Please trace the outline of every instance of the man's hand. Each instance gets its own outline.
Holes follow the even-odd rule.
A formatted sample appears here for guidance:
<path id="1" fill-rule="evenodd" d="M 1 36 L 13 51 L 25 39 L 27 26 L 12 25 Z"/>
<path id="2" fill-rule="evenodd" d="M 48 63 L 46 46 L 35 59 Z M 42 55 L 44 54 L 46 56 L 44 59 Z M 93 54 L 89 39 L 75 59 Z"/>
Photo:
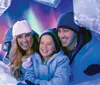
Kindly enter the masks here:
<path id="1" fill-rule="evenodd" d="M 99 73 L 100 73 L 100 65 L 98 64 L 93 64 L 89 66 L 85 69 L 87 70 L 84 70 L 84 73 L 91 76 L 96 74 Z"/>

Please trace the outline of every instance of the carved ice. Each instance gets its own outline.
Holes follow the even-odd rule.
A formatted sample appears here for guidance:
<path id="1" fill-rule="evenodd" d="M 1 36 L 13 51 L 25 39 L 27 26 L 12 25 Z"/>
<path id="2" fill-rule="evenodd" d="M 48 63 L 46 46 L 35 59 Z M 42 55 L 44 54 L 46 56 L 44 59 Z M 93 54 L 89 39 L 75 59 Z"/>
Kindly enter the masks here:
<path id="1" fill-rule="evenodd" d="M 73 3 L 74 7 L 73 5 L 74 9 L 75 17 L 75 21 L 78 25 L 86 27 L 91 30 L 95 32 L 100 34 L 100 0 L 73 0 Z"/>
<path id="2" fill-rule="evenodd" d="M 6 9 L 10 6 L 11 2 L 11 0 L 0 0 L 0 16 L 3 14 Z"/>
<path id="3" fill-rule="evenodd" d="M 9 66 L 4 63 L 1 61 L 0 62 L 0 85 L 17 85 L 18 81 L 12 76 L 11 77 L 10 70 Z"/>
<path id="4" fill-rule="evenodd" d="M 61 0 L 33 0 L 35 1 L 49 6 L 54 7 L 56 8 L 59 4 Z"/>

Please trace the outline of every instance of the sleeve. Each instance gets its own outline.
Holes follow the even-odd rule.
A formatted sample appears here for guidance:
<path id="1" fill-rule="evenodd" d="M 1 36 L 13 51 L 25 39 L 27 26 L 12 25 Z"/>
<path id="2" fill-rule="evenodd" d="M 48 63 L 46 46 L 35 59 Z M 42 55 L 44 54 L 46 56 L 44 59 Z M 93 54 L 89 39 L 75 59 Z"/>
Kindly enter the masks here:
<path id="1" fill-rule="evenodd" d="M 55 72 L 53 77 L 51 78 L 53 79 L 47 80 L 49 81 L 45 80 L 35 79 L 34 74 L 34 70 L 31 69 L 27 71 L 26 79 L 27 79 L 35 84 L 46 85 L 69 85 L 69 81 L 70 71 L 69 59 L 66 57 L 62 57 L 64 58 L 59 59 Z"/>
<path id="2" fill-rule="evenodd" d="M 37 80 L 34 72 L 34 69 L 33 62 L 29 68 L 28 66 L 28 70 L 27 68 L 24 79 L 29 81 L 33 83 L 34 84 L 38 84 L 40 80 L 38 78 Z"/>

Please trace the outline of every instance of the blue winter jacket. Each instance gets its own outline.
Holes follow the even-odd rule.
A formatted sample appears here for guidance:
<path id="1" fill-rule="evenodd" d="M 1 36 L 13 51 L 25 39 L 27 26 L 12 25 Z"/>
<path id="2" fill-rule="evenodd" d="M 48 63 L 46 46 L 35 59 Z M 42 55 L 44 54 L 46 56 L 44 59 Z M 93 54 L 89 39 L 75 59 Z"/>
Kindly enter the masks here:
<path id="1" fill-rule="evenodd" d="M 84 69 L 85 71 L 87 67 L 93 64 L 100 64 L 100 39 L 96 37 L 94 33 L 90 32 L 92 33 L 92 38 L 88 43 L 84 45 L 78 53 L 77 53 L 71 66 L 72 68 L 72 81 L 75 82 L 80 82 L 87 81 L 93 79 L 95 79 L 99 77 L 100 79 L 100 74 L 95 74 L 97 75 L 90 76 L 84 73 Z M 95 68 L 94 70 L 96 70 Z"/>
<path id="2" fill-rule="evenodd" d="M 62 51 L 59 51 L 61 52 L 55 54 L 45 63 L 43 63 L 39 54 L 35 53 L 33 54 L 32 59 L 32 63 L 33 63 L 28 69 L 26 72 L 25 76 L 25 80 L 28 80 L 35 84 L 46 85 L 69 85 L 70 68 L 69 64 L 69 60 L 67 56 L 66 57 Z"/>

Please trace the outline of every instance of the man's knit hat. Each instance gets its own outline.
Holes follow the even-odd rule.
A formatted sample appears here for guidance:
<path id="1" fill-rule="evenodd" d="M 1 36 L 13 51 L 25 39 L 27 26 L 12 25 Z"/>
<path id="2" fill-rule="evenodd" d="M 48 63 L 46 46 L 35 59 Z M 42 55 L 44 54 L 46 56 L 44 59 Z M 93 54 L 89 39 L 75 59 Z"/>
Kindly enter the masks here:
<path id="1" fill-rule="evenodd" d="M 13 26 L 13 31 L 12 29 L 13 38 L 16 34 L 17 35 L 24 33 L 28 33 L 32 31 L 32 30 L 27 21 L 25 20 L 21 20 L 23 21 L 17 21 Z"/>
<path id="2" fill-rule="evenodd" d="M 57 28 L 56 26 L 57 30 L 59 28 L 68 28 L 76 32 L 79 32 L 80 27 L 74 22 L 74 13 L 72 12 L 65 12 L 67 13 L 63 13 L 58 19 L 57 24 Z"/>

